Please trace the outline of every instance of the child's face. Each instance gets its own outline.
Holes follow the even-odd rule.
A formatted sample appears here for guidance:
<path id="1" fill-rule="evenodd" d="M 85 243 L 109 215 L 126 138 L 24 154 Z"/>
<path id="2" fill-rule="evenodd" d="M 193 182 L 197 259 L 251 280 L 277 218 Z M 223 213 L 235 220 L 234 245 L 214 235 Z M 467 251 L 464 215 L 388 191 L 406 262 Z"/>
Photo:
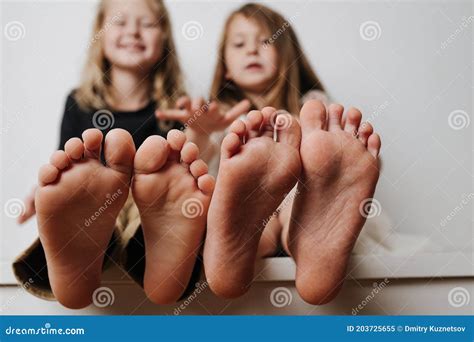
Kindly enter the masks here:
<path id="1" fill-rule="evenodd" d="M 252 20 L 250 20 L 241 15 L 237 15 L 230 23 L 228 33 L 228 37 L 225 46 L 224 56 L 227 69 L 226 72 L 226 78 L 235 82 L 242 90 L 247 91 L 261 93 L 265 92 L 271 85 L 277 76 L 277 70 L 278 58 L 276 50 L 273 44 L 267 44 L 270 33 L 265 31 Z"/>
<path id="2" fill-rule="evenodd" d="M 103 45 L 105 57 L 113 65 L 123 68 L 136 70 L 139 72 L 146 72 L 156 64 L 162 55 L 164 36 L 157 19 L 147 4 L 145 0 L 141 0 L 133 1 L 133 5 L 128 0 L 112 0 L 108 4 L 102 29 L 103 31 Z"/>

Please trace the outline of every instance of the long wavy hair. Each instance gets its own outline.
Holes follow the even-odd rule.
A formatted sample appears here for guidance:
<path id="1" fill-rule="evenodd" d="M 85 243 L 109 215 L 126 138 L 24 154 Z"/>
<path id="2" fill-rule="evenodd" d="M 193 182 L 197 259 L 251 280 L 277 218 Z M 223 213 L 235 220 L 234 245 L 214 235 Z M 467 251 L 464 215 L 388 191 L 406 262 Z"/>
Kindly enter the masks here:
<path id="1" fill-rule="evenodd" d="M 84 67 L 80 84 L 74 94 L 76 100 L 81 108 L 86 109 L 95 109 L 107 107 L 111 103 L 110 92 L 110 83 L 108 75 L 111 66 L 109 61 L 105 58 L 102 40 L 103 32 L 106 28 L 104 22 L 107 3 L 111 0 L 102 0 L 99 4 L 97 13 L 94 24 L 92 36 L 89 47 L 87 60 Z M 178 98 L 185 94 L 181 70 L 178 60 L 175 46 L 172 35 L 171 24 L 168 12 L 162 0 L 146 0 L 150 8 L 159 20 L 159 24 L 164 36 L 164 40 L 162 57 L 151 70 L 152 88 L 149 97 L 159 103 L 160 108 L 168 108 L 173 106 Z"/>
<path id="2" fill-rule="evenodd" d="M 217 66 L 215 70 L 210 94 L 211 98 L 227 105 L 233 105 L 246 98 L 244 94 L 233 81 L 226 79 L 225 48 L 227 42 L 229 27 L 235 17 L 241 15 L 248 19 L 252 20 L 271 35 L 269 43 L 274 45 L 278 52 L 278 76 L 264 95 L 267 104 L 297 114 L 300 110 L 302 97 L 310 90 L 324 91 L 324 88 L 310 64 L 289 21 L 278 13 L 264 5 L 249 3 L 232 12 L 226 21 L 219 45 Z"/>

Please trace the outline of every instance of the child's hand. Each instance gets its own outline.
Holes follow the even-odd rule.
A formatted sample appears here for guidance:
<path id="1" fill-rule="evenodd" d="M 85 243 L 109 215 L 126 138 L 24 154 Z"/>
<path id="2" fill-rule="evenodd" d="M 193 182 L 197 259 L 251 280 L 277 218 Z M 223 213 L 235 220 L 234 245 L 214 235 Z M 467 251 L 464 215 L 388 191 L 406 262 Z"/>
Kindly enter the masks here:
<path id="1" fill-rule="evenodd" d="M 35 207 L 35 194 L 37 187 L 36 185 L 25 199 L 24 201 L 25 207 L 25 211 L 17 218 L 17 222 L 18 224 L 22 224 L 29 220 L 32 216 L 34 216 L 36 212 Z"/>
<path id="2" fill-rule="evenodd" d="M 247 113 L 251 106 L 250 101 L 244 100 L 227 110 L 223 110 L 215 101 L 205 103 L 203 98 L 199 98 L 192 100 L 187 96 L 179 98 L 176 104 L 177 109 L 161 110 L 156 110 L 156 117 L 159 119 L 179 121 L 191 129 L 200 134 L 209 134 L 216 131 L 221 131 L 225 129 L 235 120 L 241 115 Z"/>

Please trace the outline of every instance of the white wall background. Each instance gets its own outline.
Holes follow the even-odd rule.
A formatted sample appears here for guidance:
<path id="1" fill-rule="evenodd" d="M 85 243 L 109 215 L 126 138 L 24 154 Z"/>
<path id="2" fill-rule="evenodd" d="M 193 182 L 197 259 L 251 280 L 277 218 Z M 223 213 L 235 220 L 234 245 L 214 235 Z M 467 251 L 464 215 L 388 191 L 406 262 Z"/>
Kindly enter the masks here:
<path id="1" fill-rule="evenodd" d="M 312 64 L 334 101 L 359 107 L 381 134 L 383 142 L 382 154 L 383 170 L 375 197 L 380 203 L 385 223 L 369 225 L 365 230 L 368 234 L 378 230 L 387 243 L 398 233 L 419 235 L 418 242 L 427 241 L 446 251 L 472 249 L 472 192 L 472 113 L 473 73 L 472 42 L 473 13 L 470 1 L 350 2 L 311 1 L 281 1 L 267 3 L 288 18 L 294 17 L 293 24 Z M 1 8 L 1 144 L 1 208 L 11 199 L 24 197 L 35 182 L 38 167 L 46 162 L 58 143 L 59 125 L 66 96 L 77 84 L 84 61 L 96 5 L 96 1 L 1 1 Z M 185 72 L 189 92 L 194 96 L 207 94 L 214 66 L 217 43 L 226 14 L 244 2 L 230 1 L 168 1 L 179 55 Z M 19 227 L 5 210 L 1 210 L 1 260 L 10 260 L 36 237 L 35 220 Z M 196 20 L 202 27 L 202 34 L 197 40 L 187 40 L 182 33 L 183 24 Z M 374 40 L 365 40 L 359 29 L 366 21 L 376 21 L 380 28 Z M 15 21 L 19 22 L 20 36 L 6 29 Z M 448 121 L 450 114 L 457 110 L 463 111 L 452 114 L 465 121 Z M 442 222 L 448 216 L 453 218 L 443 226 Z"/>

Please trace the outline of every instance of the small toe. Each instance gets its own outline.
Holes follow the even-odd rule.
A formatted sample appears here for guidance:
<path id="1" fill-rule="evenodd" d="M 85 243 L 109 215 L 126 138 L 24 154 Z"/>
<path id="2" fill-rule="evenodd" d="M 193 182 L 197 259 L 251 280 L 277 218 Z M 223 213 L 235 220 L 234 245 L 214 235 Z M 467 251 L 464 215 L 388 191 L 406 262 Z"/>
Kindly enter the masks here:
<path id="1" fill-rule="evenodd" d="M 252 110 L 247 114 L 245 122 L 247 130 L 250 131 L 260 131 L 263 121 L 263 115 L 260 111 L 254 110 Z"/>
<path id="2" fill-rule="evenodd" d="M 82 158 L 84 153 L 84 145 L 80 138 L 75 137 L 68 140 L 65 144 L 64 149 L 66 153 L 71 160 L 78 160 Z"/>
<path id="3" fill-rule="evenodd" d="M 337 131 L 342 129 L 341 125 L 341 121 L 343 113 L 344 108 L 342 105 L 338 104 L 331 104 L 328 109 L 328 130 L 331 131 Z"/>
<path id="4" fill-rule="evenodd" d="M 234 121 L 231 125 L 229 129 L 229 131 L 236 134 L 242 141 L 242 142 L 246 140 L 245 139 L 247 135 L 247 130 L 246 125 L 241 119 Z"/>
<path id="5" fill-rule="evenodd" d="M 113 169 L 123 173 L 131 174 L 133 167 L 135 152 L 135 147 L 133 139 L 129 132 L 123 129 L 116 128 L 110 131 L 105 137 L 104 154 L 107 166 Z"/>
<path id="6" fill-rule="evenodd" d="M 54 182 L 57 178 L 59 174 L 59 169 L 54 166 L 50 164 L 44 164 L 39 170 L 38 177 L 38 181 L 41 186 L 43 186 Z"/>
<path id="7" fill-rule="evenodd" d="M 102 132 L 98 129 L 88 129 L 83 132 L 82 137 L 84 144 L 85 150 L 84 155 L 88 158 L 100 159 L 101 150 L 101 146 L 103 138 Z"/>
<path id="8" fill-rule="evenodd" d="M 199 156 L 199 149 L 197 145 L 195 143 L 191 142 L 186 142 L 183 147 L 181 151 L 181 159 L 184 163 L 189 164 L 190 164 L 196 160 Z"/>
<path id="9" fill-rule="evenodd" d="M 320 130 L 324 128 L 326 124 L 327 117 L 326 108 L 322 102 L 318 100 L 308 100 L 303 106 L 300 112 L 300 122 L 302 129 L 303 136 L 309 133 L 314 130 Z"/>
<path id="10" fill-rule="evenodd" d="M 376 159 L 379 154 L 381 146 L 381 141 L 380 136 L 376 133 L 374 133 L 370 135 L 368 139 L 367 146 L 368 151 L 375 157 Z"/>
<path id="11" fill-rule="evenodd" d="M 214 177 L 208 174 L 207 174 L 200 176 L 197 181 L 198 187 L 202 192 L 206 194 L 210 194 L 213 192 L 215 185 L 215 181 Z"/>
<path id="12" fill-rule="evenodd" d="M 165 163 L 166 163 L 170 149 L 168 142 L 162 136 L 154 135 L 147 138 L 142 144 L 137 151 L 134 158 L 134 167 L 135 173 L 146 173 L 146 174 L 155 172 L 162 168 Z"/>
<path id="13" fill-rule="evenodd" d="M 278 142 L 287 144 L 292 146 L 298 150 L 300 149 L 301 137 L 301 128 L 299 124 L 297 119 L 287 112 L 278 114 L 275 120 L 276 126 L 275 125 L 276 130 L 277 140 Z"/>
<path id="14" fill-rule="evenodd" d="M 361 124 L 358 131 L 358 139 L 365 145 L 363 146 L 367 146 L 368 139 L 371 134 L 373 133 L 373 129 L 372 125 L 368 122 L 365 122 Z"/>
<path id="15" fill-rule="evenodd" d="M 241 137 L 239 137 L 236 133 L 232 132 L 230 132 L 223 140 L 221 146 L 221 157 L 225 159 L 231 158 L 236 153 L 238 152 L 240 147 L 243 143 Z"/>
<path id="16" fill-rule="evenodd" d="M 167 136 L 167 140 L 171 149 L 174 151 L 181 151 L 186 141 L 186 137 L 185 133 L 181 131 L 176 129 L 173 129 L 168 132 Z"/>
<path id="17" fill-rule="evenodd" d="M 206 163 L 201 159 L 198 159 L 196 160 L 190 164 L 190 171 L 194 178 L 199 178 L 199 177 L 208 173 L 208 167 Z"/>
<path id="18" fill-rule="evenodd" d="M 53 153 L 50 158 L 50 164 L 57 168 L 57 169 L 62 170 L 69 166 L 70 161 L 68 156 L 65 151 L 59 150 Z"/>
<path id="19" fill-rule="evenodd" d="M 356 108 L 352 107 L 348 110 L 347 114 L 347 118 L 346 116 L 344 131 L 350 133 L 355 136 L 357 135 L 362 116 L 362 113 Z"/>

